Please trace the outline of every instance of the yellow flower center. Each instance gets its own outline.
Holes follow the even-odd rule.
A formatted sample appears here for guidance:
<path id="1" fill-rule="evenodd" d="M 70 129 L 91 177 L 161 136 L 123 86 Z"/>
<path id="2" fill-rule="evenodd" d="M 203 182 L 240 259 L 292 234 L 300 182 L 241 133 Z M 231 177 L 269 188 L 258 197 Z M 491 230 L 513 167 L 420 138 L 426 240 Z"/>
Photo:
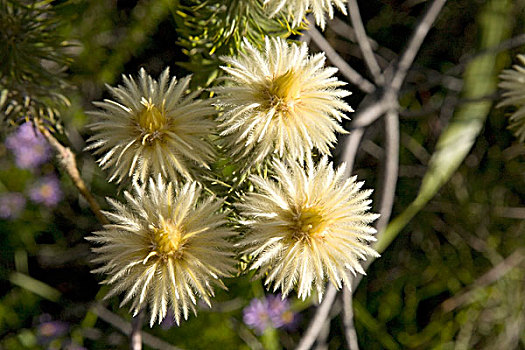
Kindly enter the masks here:
<path id="1" fill-rule="evenodd" d="M 290 111 L 293 110 L 295 104 L 300 100 L 301 82 L 294 70 L 289 70 L 285 73 L 276 77 L 275 76 L 267 80 L 262 89 L 261 99 L 265 102 L 261 105 L 266 109 L 275 109 L 278 115 L 284 116 L 289 114 Z"/>
<path id="2" fill-rule="evenodd" d="M 292 238 L 299 240 L 306 240 L 308 241 L 312 239 L 322 240 L 325 236 L 325 232 L 328 225 L 328 221 L 324 219 L 318 209 L 314 207 L 306 208 L 300 211 L 293 221 L 293 223 L 290 227 L 292 234 Z"/>
<path id="3" fill-rule="evenodd" d="M 154 142 L 154 140 L 158 139 L 162 137 L 162 131 L 167 123 L 168 119 L 165 114 L 164 109 L 159 110 L 151 100 L 146 100 L 144 97 L 141 102 L 144 107 L 142 111 L 138 115 L 137 121 L 141 132 L 140 136 L 143 144 L 150 144 Z"/>
<path id="4" fill-rule="evenodd" d="M 161 219 L 159 227 L 151 226 L 151 231 L 152 251 L 146 260 L 151 256 L 156 255 L 163 259 L 168 257 L 179 258 L 181 257 L 184 244 L 184 233 L 170 220 Z"/>
<path id="5" fill-rule="evenodd" d="M 281 319 L 283 322 L 283 323 L 287 325 L 293 322 L 294 320 L 294 314 L 292 311 L 288 310 L 282 314 Z"/>
<path id="6" fill-rule="evenodd" d="M 53 190 L 52 186 L 48 184 L 43 184 L 39 190 L 40 191 L 40 195 L 45 198 L 48 198 L 52 196 L 54 191 Z"/>

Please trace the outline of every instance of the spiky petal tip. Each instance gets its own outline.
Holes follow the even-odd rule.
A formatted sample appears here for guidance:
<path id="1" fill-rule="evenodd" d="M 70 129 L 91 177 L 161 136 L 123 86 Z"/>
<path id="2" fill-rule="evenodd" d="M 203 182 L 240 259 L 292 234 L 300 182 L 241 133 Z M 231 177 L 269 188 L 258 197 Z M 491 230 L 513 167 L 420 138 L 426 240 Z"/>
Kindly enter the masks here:
<path id="1" fill-rule="evenodd" d="M 274 284 L 274 291 L 280 288 L 285 296 L 296 286 L 299 298 L 306 299 L 314 286 L 321 301 L 326 279 L 340 289 L 343 282 L 349 289 L 351 284 L 351 274 L 365 273 L 359 261 L 369 256 L 380 256 L 367 243 L 374 240 L 375 229 L 368 225 L 379 216 L 368 212 L 371 190 L 360 190 L 364 182 L 357 182 L 355 177 L 348 179 L 343 179 L 344 165 L 335 171 L 325 156 L 316 167 L 311 159 L 307 159 L 306 172 L 299 162 L 288 162 L 275 161 L 274 165 L 275 175 L 273 180 L 255 176 L 250 177 L 257 190 L 247 195 L 244 203 L 240 205 L 241 213 L 246 219 L 245 224 L 251 230 L 240 243 L 246 254 L 253 257 L 251 269 L 259 270 L 259 276 L 265 276 L 265 285 Z"/>
<path id="2" fill-rule="evenodd" d="M 103 283 L 112 286 L 106 299 L 120 293 L 126 293 L 121 305 L 131 302 L 131 310 L 136 314 L 149 305 L 151 313 L 150 326 L 156 321 L 161 322 L 167 313 L 168 307 L 172 308 L 176 322 L 179 324 L 181 317 L 187 318 L 190 310 L 194 312 L 198 297 L 210 305 L 210 298 L 213 294 L 212 283 L 225 288 L 220 278 L 231 275 L 235 263 L 232 257 L 232 246 L 227 240 L 233 233 L 225 225 L 227 212 L 218 212 L 223 202 L 212 197 L 201 199 L 201 190 L 195 182 L 188 183 L 182 187 L 166 185 L 160 177 L 157 181 L 150 180 L 148 189 L 135 184 L 134 194 L 123 192 L 128 203 L 124 204 L 108 199 L 114 210 L 105 213 L 112 223 L 104 226 L 104 230 L 95 233 L 87 239 L 99 245 L 92 250 L 98 255 L 92 262 L 103 265 L 94 273 L 103 273 L 108 277 Z"/>
<path id="3" fill-rule="evenodd" d="M 224 111 L 219 119 L 221 135 L 225 137 L 233 158 L 247 160 L 251 164 L 260 164 L 268 155 L 276 154 L 281 158 L 303 159 L 311 154 L 313 147 L 323 154 L 328 154 L 337 140 L 335 132 L 346 133 L 339 123 L 347 116 L 343 113 L 352 111 L 351 107 L 342 99 L 351 93 L 338 87 L 345 84 L 332 76 L 337 72 L 337 68 L 324 68 L 325 59 L 324 52 L 309 57 L 307 44 L 289 44 L 281 38 L 266 38 L 264 51 L 260 51 L 245 40 L 243 50 L 237 57 L 221 57 L 228 66 L 221 67 L 227 73 L 225 86 L 217 88 L 218 104 Z"/>
<path id="4" fill-rule="evenodd" d="M 505 70 L 499 75 L 500 80 L 499 87 L 504 90 L 502 95 L 503 99 L 498 105 L 498 107 L 509 106 L 515 106 L 516 110 L 510 117 L 510 123 L 509 128 L 513 130 L 515 135 L 521 142 L 525 141 L 525 55 L 518 55 L 517 57 L 521 64 L 522 65 L 517 64 L 512 67 L 514 68 Z"/>
<path id="5" fill-rule="evenodd" d="M 326 23 L 326 13 L 331 20 L 334 16 L 334 4 L 345 16 L 347 13 L 346 6 L 347 0 L 265 0 L 264 5 L 272 17 L 280 13 L 282 13 L 292 21 L 292 27 L 298 27 L 308 11 L 312 11 L 316 23 L 324 30 Z"/>
<path id="6" fill-rule="evenodd" d="M 170 79 L 168 68 L 161 74 L 157 82 L 141 68 L 139 75 L 138 84 L 132 76 L 123 76 L 124 86 L 107 87 L 114 98 L 94 103 L 100 109 L 90 113 L 96 120 L 90 127 L 94 134 L 89 140 L 90 144 L 87 149 L 94 150 L 94 154 L 100 156 L 98 162 L 102 168 L 110 170 L 110 180 L 120 182 L 128 176 L 145 183 L 150 175 L 156 177 L 159 173 L 165 178 L 172 181 L 195 178 L 199 167 L 207 169 L 214 158 L 214 151 L 208 140 L 215 128 L 215 123 L 210 119 L 216 110 L 207 99 L 194 99 L 199 92 L 187 93 L 191 77 L 185 77 L 179 81 L 174 77 Z"/>

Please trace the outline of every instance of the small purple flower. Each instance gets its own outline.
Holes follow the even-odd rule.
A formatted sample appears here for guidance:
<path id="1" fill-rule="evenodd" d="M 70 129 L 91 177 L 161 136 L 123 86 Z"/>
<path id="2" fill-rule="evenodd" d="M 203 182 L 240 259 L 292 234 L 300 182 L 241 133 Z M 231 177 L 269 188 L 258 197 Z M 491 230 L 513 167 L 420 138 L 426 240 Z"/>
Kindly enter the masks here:
<path id="1" fill-rule="evenodd" d="M 285 329 L 289 331 L 292 331 L 296 329 L 299 323 L 299 319 L 300 319 L 298 314 L 289 309 L 287 309 L 279 315 L 274 318 L 271 319 L 275 323 L 273 324 L 278 324 L 280 325 L 275 327 L 280 328 L 281 328 Z"/>
<path id="2" fill-rule="evenodd" d="M 21 193 L 11 192 L 7 192 L 9 193 L 4 193 L 0 195 L 0 218 L 5 219 L 15 219 L 21 214 L 25 207 L 26 201 L 24 197 Z"/>
<path id="3" fill-rule="evenodd" d="M 50 159 L 51 155 L 51 148 L 41 133 L 35 129 L 31 123 L 27 122 L 19 127 L 14 133 L 7 137 L 5 144 L 8 149 L 12 151 L 15 157 L 15 161 L 18 167 L 24 169 L 35 169 Z"/>
<path id="4" fill-rule="evenodd" d="M 297 323 L 298 318 L 294 312 L 290 310 L 290 305 L 288 299 L 282 299 L 282 295 L 279 294 L 275 295 L 270 295 L 263 299 L 253 299 L 249 305 L 243 310 L 243 320 L 248 326 L 254 329 L 261 335 L 268 327 L 279 328 L 293 329 Z"/>
<path id="5" fill-rule="evenodd" d="M 283 315 L 289 311 L 290 306 L 288 300 L 286 299 L 283 300 L 281 294 L 275 295 L 269 295 L 266 300 L 269 313 L 274 327 L 277 328 L 284 326 L 286 323 L 286 318 L 283 318 Z"/>
<path id="6" fill-rule="evenodd" d="M 52 321 L 50 315 L 45 314 L 40 317 L 41 322 L 37 328 L 37 333 L 40 344 L 45 344 L 50 342 L 57 338 L 58 338 L 64 335 L 68 332 L 69 327 L 66 322 L 58 321 Z"/>
<path id="7" fill-rule="evenodd" d="M 55 207 L 62 198 L 62 192 L 60 188 L 60 184 L 58 179 L 54 176 L 47 176 L 42 178 L 33 185 L 29 190 L 29 198 L 36 203 L 41 203 L 49 207 Z"/>
<path id="8" fill-rule="evenodd" d="M 243 311 L 243 322 L 251 328 L 255 329 L 257 333 L 262 334 L 268 327 L 273 325 L 270 317 L 268 305 L 266 300 L 253 299 L 247 307 Z"/>

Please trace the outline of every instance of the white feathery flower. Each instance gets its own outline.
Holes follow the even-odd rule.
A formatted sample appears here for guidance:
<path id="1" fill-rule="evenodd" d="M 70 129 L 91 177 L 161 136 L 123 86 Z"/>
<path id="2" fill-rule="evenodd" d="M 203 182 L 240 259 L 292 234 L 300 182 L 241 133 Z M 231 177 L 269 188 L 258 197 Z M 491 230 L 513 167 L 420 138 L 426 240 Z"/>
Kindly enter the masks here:
<path id="1" fill-rule="evenodd" d="M 215 124 L 209 117 L 216 112 L 209 101 L 195 98 L 198 92 L 187 94 L 190 77 L 185 77 L 179 81 L 174 77 L 170 80 L 168 68 L 161 74 L 158 82 L 146 74 L 145 70 L 141 68 L 138 83 L 130 76 L 123 76 L 124 86 L 108 87 L 115 100 L 107 100 L 93 103 L 101 109 L 90 113 L 98 120 L 90 126 L 95 134 L 89 139 L 91 143 L 88 149 L 96 149 L 93 154 L 100 155 L 98 162 L 103 169 L 111 169 L 109 181 L 121 181 L 127 176 L 133 177 L 134 181 L 139 180 L 144 183 L 149 176 L 160 174 L 168 180 L 177 181 L 183 177 L 190 180 L 195 177 L 195 166 L 209 168 L 208 164 L 213 160 L 214 150 L 206 139 L 214 130 Z"/>
<path id="2" fill-rule="evenodd" d="M 324 29 L 326 24 L 325 13 L 328 13 L 328 18 L 333 19 L 334 15 L 334 5 L 345 15 L 347 15 L 346 4 L 348 0 L 264 0 L 264 6 L 266 6 L 271 17 L 272 17 L 279 13 L 282 13 L 287 16 L 292 20 L 292 27 L 298 27 L 301 23 L 308 10 L 312 12 L 317 25 Z"/>
<path id="3" fill-rule="evenodd" d="M 104 230 L 95 233 L 87 239 L 98 244 L 93 250 L 98 256 L 92 261 L 103 265 L 92 272 L 107 274 L 107 279 L 101 283 L 111 285 L 110 292 L 106 295 L 106 299 L 120 293 L 125 293 L 121 306 L 131 301 L 131 309 L 135 315 L 149 304 L 151 312 L 150 325 L 163 320 L 170 306 L 174 312 L 175 320 L 178 325 L 182 315 L 186 320 L 191 309 L 195 314 L 195 305 L 199 297 L 210 305 L 210 298 L 213 294 L 212 283 L 226 289 L 220 278 L 231 274 L 234 270 L 235 261 L 232 257 L 232 245 L 226 239 L 234 234 L 226 226 L 226 212 L 219 212 L 223 201 L 211 197 L 200 199 L 201 191 L 195 182 L 188 183 L 182 187 L 166 185 L 160 176 L 157 181 L 149 180 L 149 188 L 134 183 L 134 195 L 124 191 L 127 205 L 108 199 L 115 211 L 105 213 L 112 223 L 104 226 Z"/>
<path id="4" fill-rule="evenodd" d="M 250 269 L 259 269 L 259 276 L 265 276 L 265 285 L 274 284 L 274 291 L 280 288 L 284 297 L 296 286 L 298 291 L 298 297 L 304 299 L 309 296 L 314 285 L 321 301 L 326 279 L 339 289 L 343 282 L 349 289 L 351 285 L 351 274 L 365 273 L 359 261 L 369 256 L 380 256 L 367 243 L 375 240 L 374 234 L 376 230 L 368 224 L 377 218 L 378 214 L 368 213 L 371 190 L 360 190 L 364 182 L 356 182 L 356 177 L 344 180 L 344 164 L 335 171 L 325 156 L 316 167 L 309 158 L 305 170 L 299 162 L 291 162 L 287 165 L 279 160 L 274 162 L 275 175 L 273 180 L 255 176 L 250 177 L 257 190 L 245 196 L 245 202 L 239 205 L 243 217 L 248 218 L 244 223 L 250 230 L 239 244 L 244 247 L 244 253 L 254 258 Z"/>
<path id="5" fill-rule="evenodd" d="M 229 65 L 221 68 L 228 73 L 225 78 L 229 84 L 225 86 L 217 88 L 219 106 L 225 111 L 220 118 L 221 136 L 225 136 L 233 157 L 248 158 L 252 163 L 261 163 L 268 155 L 276 154 L 294 159 L 306 159 L 311 153 L 313 147 L 323 154 L 328 154 L 336 141 L 336 132 L 346 133 L 339 123 L 347 116 L 343 112 L 352 112 L 351 107 L 342 99 L 351 93 L 338 87 L 346 84 L 333 76 L 337 72 L 337 68 L 324 68 L 325 58 L 324 52 L 309 56 L 306 43 L 290 45 L 282 38 L 265 38 L 265 50 L 261 52 L 245 41 L 243 45 L 244 52 L 237 57 L 222 57 L 223 61 Z"/>
<path id="6" fill-rule="evenodd" d="M 522 65 L 514 65 L 512 69 L 504 70 L 499 77 L 501 81 L 498 86 L 504 90 L 505 90 L 502 95 L 503 99 L 498 105 L 498 107 L 509 106 L 516 106 L 517 110 L 511 115 L 509 128 L 513 130 L 516 137 L 522 142 L 525 140 L 525 55 L 518 55 L 517 57 Z"/>

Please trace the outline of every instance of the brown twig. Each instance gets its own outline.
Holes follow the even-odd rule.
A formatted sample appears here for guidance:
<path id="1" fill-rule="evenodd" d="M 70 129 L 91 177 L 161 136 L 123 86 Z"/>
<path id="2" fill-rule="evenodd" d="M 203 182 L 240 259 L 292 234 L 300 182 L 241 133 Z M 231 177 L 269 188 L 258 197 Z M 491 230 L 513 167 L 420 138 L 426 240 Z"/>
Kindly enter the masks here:
<path id="1" fill-rule="evenodd" d="M 386 68 L 389 64 L 389 62 L 397 58 L 397 54 L 393 51 L 388 48 L 381 46 L 371 37 L 368 36 L 366 37 L 374 53 L 375 59 L 382 68 Z M 357 43 L 357 37 L 354 28 L 339 18 L 335 17 L 334 19 L 330 21 L 330 27 L 335 33 L 353 43 Z M 358 52 L 362 54 L 361 50 Z"/>
<path id="2" fill-rule="evenodd" d="M 358 342 L 357 333 L 355 329 L 353 318 L 353 306 L 352 301 L 353 297 L 353 293 L 349 290 L 346 287 L 343 292 L 343 322 L 345 330 L 345 336 L 348 346 L 350 350 L 359 350 Z"/>
<path id="3" fill-rule="evenodd" d="M 130 341 L 130 350 L 142 350 L 142 329 L 144 317 L 144 312 L 142 309 L 132 320 L 131 326 L 131 330 L 129 335 Z"/>
<path id="4" fill-rule="evenodd" d="M 351 174 L 354 164 L 359 146 L 364 134 L 365 128 L 359 128 L 352 131 L 350 135 L 344 139 L 344 147 L 341 158 L 341 161 L 346 163 L 345 171 L 344 175 L 347 179 Z"/>
<path id="5" fill-rule="evenodd" d="M 400 140 L 399 121 L 398 111 L 392 110 L 385 115 L 385 133 L 386 143 L 385 147 L 386 151 L 383 187 L 381 192 L 380 213 L 380 217 L 377 222 L 376 226 L 378 233 L 377 240 L 381 233 L 386 227 L 389 221 L 394 202 L 396 185 L 397 183 L 399 167 L 399 144 Z"/>
<path id="6" fill-rule="evenodd" d="M 410 40 L 399 61 L 396 71 L 390 84 L 390 87 L 397 92 L 401 87 L 405 79 L 409 69 L 412 65 L 419 50 L 430 29 L 441 11 L 447 0 L 434 0 L 421 20 L 417 25 Z"/>
<path id="7" fill-rule="evenodd" d="M 348 5 L 348 9 L 351 21 L 354 28 L 356 40 L 362 52 L 365 63 L 373 78 L 377 85 L 383 85 L 384 80 L 381 74 L 381 70 L 373 52 L 364 27 L 360 13 L 359 7 L 356 0 L 349 0 Z"/>
<path id="8" fill-rule="evenodd" d="M 391 105 L 393 99 L 388 99 L 384 96 L 375 102 L 364 108 L 359 112 L 355 115 L 350 125 L 350 129 L 364 128 L 370 125 L 382 115 L 387 111 L 396 105 Z"/>
<path id="9" fill-rule="evenodd" d="M 322 327 L 316 340 L 317 342 L 316 347 L 315 345 L 315 350 L 328 350 L 328 346 L 327 342 L 330 331 L 330 322 L 325 322 Z"/>
<path id="10" fill-rule="evenodd" d="M 328 317 L 331 308 L 335 300 L 337 293 L 336 288 L 330 283 L 326 290 L 324 298 L 322 302 L 316 311 L 314 317 L 310 323 L 300 342 L 296 348 L 296 350 L 306 350 L 310 349 L 316 340 Z"/>
<path id="11" fill-rule="evenodd" d="M 373 103 L 367 107 L 364 107 L 361 111 L 357 113 L 350 125 L 351 133 L 343 140 L 344 145 L 341 157 L 341 161 L 346 163 L 345 173 L 345 177 L 349 177 L 353 168 L 359 146 L 364 134 L 365 128 L 376 120 L 390 108 L 386 99 L 379 100 L 381 101 Z"/>
<path id="12" fill-rule="evenodd" d="M 347 78 L 349 82 L 350 82 L 366 93 L 372 93 L 377 89 L 371 82 L 364 78 L 356 71 L 334 50 L 330 44 L 318 30 L 313 27 L 311 27 L 305 35 L 309 35 L 315 44 L 323 51 L 324 51 L 327 57 L 339 70 L 341 74 Z"/>
<path id="13" fill-rule="evenodd" d="M 85 184 L 79 173 L 76 162 L 75 155 L 70 148 L 62 145 L 40 121 L 34 121 L 37 127 L 52 147 L 57 151 L 60 162 L 78 190 L 88 203 L 91 209 L 101 224 L 109 224 L 108 219 L 102 214 L 100 206 Z"/>

